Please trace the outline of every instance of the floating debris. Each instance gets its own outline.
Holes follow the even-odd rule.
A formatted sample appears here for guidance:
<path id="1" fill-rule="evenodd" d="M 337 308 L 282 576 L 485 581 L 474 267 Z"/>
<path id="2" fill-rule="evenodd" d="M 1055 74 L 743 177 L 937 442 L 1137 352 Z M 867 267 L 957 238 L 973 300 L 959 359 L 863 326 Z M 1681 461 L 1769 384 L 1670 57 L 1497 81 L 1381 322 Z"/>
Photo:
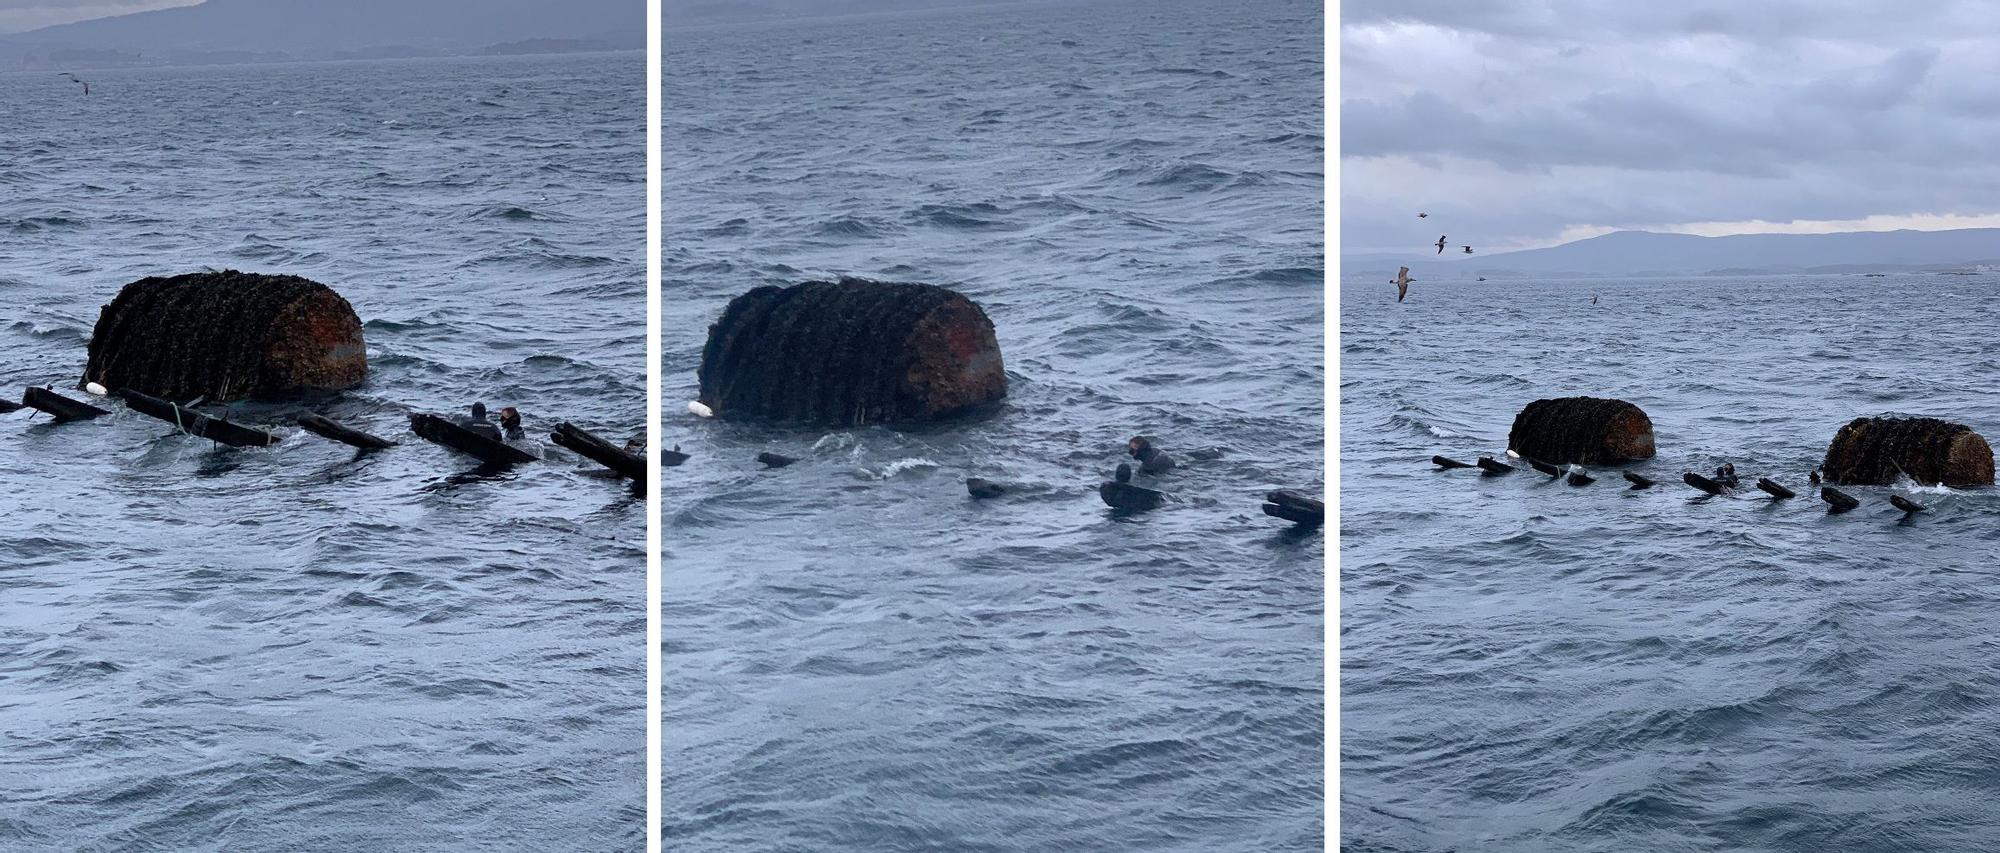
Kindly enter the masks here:
<path id="1" fill-rule="evenodd" d="M 1006 488 L 1000 484 L 979 478 L 968 478 L 965 483 L 969 496 L 976 499 L 990 499 L 1000 497 L 1006 493 Z"/>
<path id="2" fill-rule="evenodd" d="M 1325 515 L 1323 502 L 1295 491 L 1287 490 L 1280 490 L 1267 493 L 1266 502 L 1261 508 L 1266 515 L 1290 521 L 1302 526 L 1318 526 L 1323 524 Z"/>
<path id="3" fill-rule="evenodd" d="M 1728 490 L 1726 486 L 1707 477 L 1691 472 L 1686 472 L 1683 479 L 1685 483 L 1710 495 L 1719 495 L 1724 493 Z"/>
<path id="4" fill-rule="evenodd" d="M 59 395 L 47 388 L 29 387 L 24 393 L 22 401 L 23 405 L 51 415 L 58 422 L 64 422 L 91 419 L 109 414 L 106 410 Z"/>
<path id="5" fill-rule="evenodd" d="M 420 437 L 437 444 L 478 458 L 487 463 L 506 465 L 535 461 L 536 457 L 510 445 L 476 433 L 436 415 L 419 413 L 410 416 L 411 430 Z"/>
<path id="6" fill-rule="evenodd" d="M 302 429 L 320 436 L 365 450 L 379 450 L 398 446 L 397 442 L 379 437 L 362 431 L 350 428 L 322 416 L 308 413 L 299 417 L 296 422 Z"/>
<path id="7" fill-rule="evenodd" d="M 646 481 L 646 461 L 644 457 L 624 450 L 587 431 L 568 422 L 560 422 L 551 431 L 551 441 L 557 445 L 575 452 L 636 483 L 643 485 Z"/>
<path id="8" fill-rule="evenodd" d="M 1789 499 L 1797 496 L 1793 491 L 1768 478 L 1759 478 L 1756 482 L 1757 488 L 1773 496 L 1774 499 Z"/>
<path id="9" fill-rule="evenodd" d="M 1822 486 L 1821 497 L 1829 506 L 1828 514 L 1834 514 L 1843 513 L 1856 508 L 1861 504 L 1859 500 L 1830 486 Z"/>
<path id="10" fill-rule="evenodd" d="M 1129 465 L 1121 463 L 1116 470 L 1113 481 L 1101 484 L 1099 488 L 1100 497 L 1108 506 L 1122 510 L 1148 510 L 1156 508 L 1165 501 L 1165 493 L 1130 484 L 1132 472 Z"/>
<path id="11" fill-rule="evenodd" d="M 190 408 L 128 388 L 119 390 L 117 394 L 131 410 L 174 424 L 182 433 L 235 447 L 262 447 L 276 444 L 282 439 L 269 429 L 248 427 L 197 412 Z"/>

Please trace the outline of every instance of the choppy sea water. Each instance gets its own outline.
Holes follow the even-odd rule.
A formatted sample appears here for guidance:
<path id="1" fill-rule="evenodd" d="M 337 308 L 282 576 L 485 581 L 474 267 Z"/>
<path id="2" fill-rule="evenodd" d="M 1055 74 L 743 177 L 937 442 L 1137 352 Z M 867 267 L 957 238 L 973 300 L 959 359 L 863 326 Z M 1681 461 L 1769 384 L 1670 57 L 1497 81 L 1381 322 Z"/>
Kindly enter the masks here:
<path id="1" fill-rule="evenodd" d="M 408 435 L 407 410 L 457 410 L 475 400 L 521 408 L 532 431 L 566 418 L 620 440 L 644 429 L 644 55 L 583 56 L 92 72 L 89 97 L 55 74 L 0 74 L 0 386 L 12 400 L 30 383 L 74 389 L 99 307 L 135 278 L 215 267 L 304 275 L 341 291 L 365 322 L 371 379 L 320 410 L 406 444 L 370 457 L 302 433 L 266 450 L 217 449 L 133 412 L 59 427 L 24 411 L 0 418 L 0 807 L 0 849 L 633 849 L 644 837 L 644 502 L 568 462 L 533 463 L 497 479 L 457 479 L 474 464 Z M 297 407 L 237 406 L 246 421 L 289 417 Z"/>
<path id="2" fill-rule="evenodd" d="M 1323 539 L 1260 514 L 1264 491 L 1324 487 L 1321 10 L 1313 3 L 1103 2 L 709 28 L 667 34 L 664 438 L 693 457 L 665 474 L 665 834 L 674 849 L 1245 850 L 1318 849 L 1322 824 Z M 950 285 L 981 303 L 996 325 L 1011 379 L 1008 402 L 992 417 L 923 427 L 820 430 L 698 420 L 687 413 L 706 330 L 730 298 L 755 286 L 843 274 Z M 1184 465 L 1164 486 L 1183 502 L 1146 515 L 1116 519 L 1095 494 L 1135 434 L 1151 434 Z M 1025 485 L 1016 495 L 988 503 L 967 498 L 968 475 Z M 802 458 L 768 473 L 752 461 L 764 449 Z"/>
<path id="3" fill-rule="evenodd" d="M 1999 845 L 2000 681 L 1993 665 L 2000 586 L 2000 497 L 1990 488 L 1846 487 L 1864 506 L 1831 517 L 1806 481 L 1838 427 L 1859 415 L 1902 414 L 1947 417 L 2000 440 L 1999 350 L 1984 319 L 2000 307 L 1994 276 L 1888 275 L 1667 280 L 1418 282 L 1402 305 L 1375 275 L 1341 288 L 1341 796 L 1343 848 L 1357 850 L 1990 850 Z M 1577 489 L 1530 472 L 1495 478 L 1432 470 L 1428 457 L 1502 453 L 1513 416 L 1529 400 L 1577 394 L 1625 398 L 1645 408 L 1656 427 L 1658 457 L 1634 467 L 1662 484 L 1636 493 L 1610 468 Z M 1708 472 L 1727 460 L 1747 479 L 1769 475 L 1801 493 L 1777 503 L 1760 492 L 1707 500 L 1679 481 L 1682 471 Z M 1895 492 L 1930 507 L 1907 522 L 1886 501 Z"/>

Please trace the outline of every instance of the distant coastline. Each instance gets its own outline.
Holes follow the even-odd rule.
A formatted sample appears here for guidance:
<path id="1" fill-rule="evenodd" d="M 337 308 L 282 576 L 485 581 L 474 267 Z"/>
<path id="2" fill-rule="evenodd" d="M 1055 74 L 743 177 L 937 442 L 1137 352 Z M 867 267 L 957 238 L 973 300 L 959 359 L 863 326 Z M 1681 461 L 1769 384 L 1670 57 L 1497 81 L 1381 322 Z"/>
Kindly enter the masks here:
<path id="1" fill-rule="evenodd" d="M 536 0 L 350 0 L 336 4 L 302 0 L 204 0 L 198 3 L 76 21 L 0 36 L 0 71 L 48 72 L 129 68 L 587 53 L 646 49 L 645 5 L 637 0 L 570 0 L 558 5 Z"/>
<path id="2" fill-rule="evenodd" d="M 2000 274 L 2000 228 L 1934 230 L 1857 231 L 1820 234 L 1747 234 L 1712 237 L 1672 233 L 1621 231 L 1544 248 L 1461 257 L 1434 257 L 1427 251 L 1342 253 L 1342 276 L 1389 274 L 1406 265 L 1416 279 L 1595 278 L 1703 277 L 1790 275 L 1946 274 L 1959 275 Z"/>
<path id="3" fill-rule="evenodd" d="M 35 72 L 302 63 L 335 61 L 555 55 L 644 51 L 645 45 L 621 45 L 605 40 L 581 39 L 531 39 L 464 49 L 433 49 L 392 45 L 373 48 L 298 54 L 281 51 L 203 51 L 173 50 L 151 55 L 133 51 L 75 49 L 60 50 L 40 55 L 26 54 L 0 65 L 0 73 L 30 73 Z"/>

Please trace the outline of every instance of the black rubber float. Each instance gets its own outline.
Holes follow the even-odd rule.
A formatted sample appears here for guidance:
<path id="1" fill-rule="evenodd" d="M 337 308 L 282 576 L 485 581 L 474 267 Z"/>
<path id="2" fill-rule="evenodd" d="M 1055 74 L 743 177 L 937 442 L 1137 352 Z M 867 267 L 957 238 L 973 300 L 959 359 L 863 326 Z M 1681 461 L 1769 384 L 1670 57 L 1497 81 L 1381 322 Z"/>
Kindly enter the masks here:
<path id="1" fill-rule="evenodd" d="M 1591 484 L 1595 482 L 1595 478 L 1582 471 L 1574 471 L 1567 477 L 1567 483 L 1572 486 L 1583 486 Z"/>
<path id="2" fill-rule="evenodd" d="M 1480 456 L 1475 465 L 1482 470 L 1484 476 L 1491 476 L 1509 474 L 1514 473 L 1517 469 L 1505 463 L 1500 462 L 1489 456 Z"/>
<path id="3" fill-rule="evenodd" d="M 1860 506 L 1860 501 L 1855 498 L 1829 486 L 1822 486 L 1821 497 L 1829 506 L 1828 514 L 1844 513 Z"/>
<path id="4" fill-rule="evenodd" d="M 1453 469 L 1470 468 L 1475 466 L 1442 456 L 1435 455 L 1431 458 L 1431 462 L 1439 468 L 1447 470 Z"/>
<path id="5" fill-rule="evenodd" d="M 1906 514 L 1913 514 L 1919 512 L 1925 511 L 1926 507 L 1899 495 L 1891 495 L 1889 500 L 1892 505 Z"/>
<path id="6" fill-rule="evenodd" d="M 298 417 L 297 424 L 304 430 L 331 440 L 353 446 L 365 450 L 379 450 L 397 446 L 397 442 L 347 427 L 322 416 L 310 413 Z"/>
<path id="7" fill-rule="evenodd" d="M 666 467 L 675 467 L 680 465 L 690 458 L 690 454 L 680 451 L 677 444 L 671 449 L 664 451 L 662 455 L 662 464 Z"/>
<path id="8" fill-rule="evenodd" d="M 1148 510 L 1156 508 L 1165 501 L 1165 493 L 1132 485 L 1128 483 L 1112 481 L 1101 484 L 1099 490 L 1100 497 L 1107 505 L 1116 509 L 1129 510 Z"/>
<path id="9" fill-rule="evenodd" d="M 184 433 L 235 447 L 262 447 L 276 444 L 282 439 L 267 429 L 248 427 L 182 407 L 175 403 L 130 389 L 121 389 L 116 393 L 132 410 L 173 424 Z"/>
<path id="10" fill-rule="evenodd" d="M 51 415 L 58 422 L 86 420 L 109 414 L 106 410 L 62 396 L 48 389 L 39 387 L 28 387 L 25 392 L 22 401 L 23 405 Z"/>
<path id="11" fill-rule="evenodd" d="M 979 478 L 968 478 L 965 483 L 969 496 L 976 499 L 988 499 L 1000 497 L 1005 494 L 1006 488 L 1000 484 Z"/>
<path id="12" fill-rule="evenodd" d="M 1316 526 L 1324 523 L 1324 504 L 1320 501 L 1291 490 L 1278 490 L 1267 494 L 1262 510 L 1266 515 L 1290 521 L 1303 526 Z"/>
<path id="13" fill-rule="evenodd" d="M 1533 458 L 1527 458 L 1526 460 L 1532 468 L 1553 478 L 1561 475 L 1562 470 L 1556 466 Z"/>
<path id="14" fill-rule="evenodd" d="M 1757 488 L 1773 496 L 1774 499 L 1788 499 L 1796 497 L 1796 493 L 1768 478 L 1759 478 L 1756 482 Z"/>
<path id="15" fill-rule="evenodd" d="M 1632 484 L 1630 488 L 1634 490 L 1648 489 L 1655 485 L 1655 481 L 1633 472 L 1629 471 L 1622 472 L 1623 478 Z"/>
<path id="16" fill-rule="evenodd" d="M 796 462 L 794 458 L 771 452 L 761 452 L 756 456 L 756 461 L 772 469 L 785 467 Z"/>

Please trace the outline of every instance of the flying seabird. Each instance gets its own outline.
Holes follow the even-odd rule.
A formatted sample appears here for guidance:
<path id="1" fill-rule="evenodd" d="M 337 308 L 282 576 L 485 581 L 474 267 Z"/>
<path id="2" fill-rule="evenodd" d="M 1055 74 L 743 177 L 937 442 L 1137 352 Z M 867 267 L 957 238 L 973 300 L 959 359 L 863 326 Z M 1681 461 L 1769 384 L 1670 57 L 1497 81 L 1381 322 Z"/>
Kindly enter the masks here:
<path id="1" fill-rule="evenodd" d="M 1421 212 L 1418 214 L 1419 218 L 1427 218 L 1428 214 L 1424 212 Z"/>
<path id="2" fill-rule="evenodd" d="M 1474 250 L 1471 246 L 1467 245 L 1462 246 L 1463 253 L 1468 254 L 1472 254 Z"/>
<path id="3" fill-rule="evenodd" d="M 68 72 L 64 72 L 60 75 L 65 77 L 71 81 L 80 84 L 84 95 L 88 95 L 90 91 L 90 84 L 86 81 L 82 80 L 72 73 Z"/>
<path id="4" fill-rule="evenodd" d="M 1440 255 L 1447 242 L 1447 235 L 1441 235 L 1436 244 L 1437 248 L 1437 253 Z"/>
<path id="5" fill-rule="evenodd" d="M 1398 301 L 1402 302 L 1407 293 L 1408 285 L 1413 280 L 1408 275 L 1409 269 L 1407 266 L 1399 267 L 1399 274 L 1391 283 L 1396 284 L 1398 291 Z"/>

